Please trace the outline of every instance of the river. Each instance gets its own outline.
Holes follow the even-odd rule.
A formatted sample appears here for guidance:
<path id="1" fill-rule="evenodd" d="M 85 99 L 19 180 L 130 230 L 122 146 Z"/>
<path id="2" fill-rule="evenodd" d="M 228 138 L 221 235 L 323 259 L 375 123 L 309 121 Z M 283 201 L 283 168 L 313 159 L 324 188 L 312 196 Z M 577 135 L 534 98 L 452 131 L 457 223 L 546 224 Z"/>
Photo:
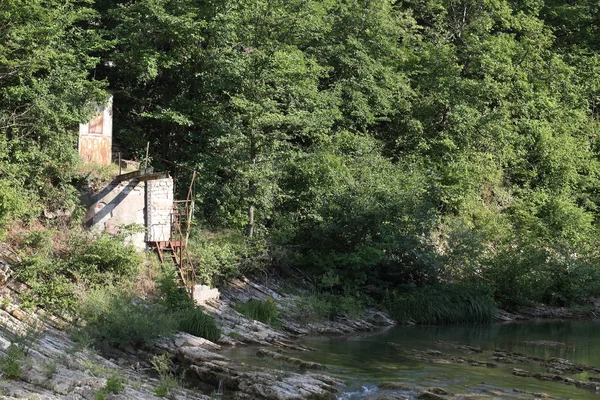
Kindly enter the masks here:
<path id="1" fill-rule="evenodd" d="M 379 333 L 340 338 L 322 337 L 303 338 L 299 343 L 317 350 L 309 352 L 288 352 L 287 354 L 304 360 L 326 364 L 326 373 L 340 378 L 348 384 L 338 399 L 351 400 L 360 399 L 415 398 L 421 390 L 431 387 L 439 387 L 455 394 L 464 393 L 466 398 L 537 398 L 531 393 L 544 393 L 552 397 L 575 399 L 600 399 L 600 382 L 597 390 L 582 389 L 564 382 L 545 381 L 530 377 L 515 376 L 512 369 L 517 368 L 534 373 L 555 374 L 545 360 L 557 357 L 590 366 L 600 366 L 600 322 L 588 321 L 528 321 L 528 322 L 467 326 L 396 326 Z M 288 366 L 255 357 L 256 348 L 247 347 L 228 350 L 226 356 L 245 362 L 283 368 Z M 587 382 L 600 378 L 600 370 L 560 374 L 564 377 Z M 498 362 L 496 350 L 519 353 L 523 356 Z M 382 384 L 395 389 L 380 388 Z"/>

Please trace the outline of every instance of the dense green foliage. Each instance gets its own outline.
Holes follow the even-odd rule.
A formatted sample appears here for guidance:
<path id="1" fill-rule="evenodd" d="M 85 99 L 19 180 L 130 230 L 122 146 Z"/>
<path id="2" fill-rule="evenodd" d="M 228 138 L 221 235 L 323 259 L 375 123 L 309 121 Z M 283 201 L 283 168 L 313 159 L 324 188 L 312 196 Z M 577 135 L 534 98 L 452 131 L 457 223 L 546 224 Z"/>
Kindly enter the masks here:
<path id="1" fill-rule="evenodd" d="M 363 316 L 363 305 L 355 296 L 345 295 L 334 295 L 330 293 L 323 292 L 323 293 L 301 296 L 299 299 L 293 312 L 294 319 L 305 322 L 313 322 L 333 320 L 339 317 L 348 317 L 353 318 Z"/>
<path id="2" fill-rule="evenodd" d="M 50 230 L 44 231 L 31 230 L 23 241 L 23 246 L 28 249 L 21 262 L 13 266 L 16 277 L 28 283 L 31 289 L 23 295 L 26 306 L 42 306 L 51 311 L 73 312 L 77 305 L 77 293 L 87 289 L 105 285 L 112 285 L 132 280 L 137 274 L 141 263 L 141 257 L 132 246 L 125 245 L 121 238 L 104 235 L 97 237 L 89 237 L 79 232 L 73 226 L 71 235 L 59 238 L 68 242 L 69 246 L 62 248 L 54 248 L 55 244 L 52 236 L 58 233 Z"/>
<path id="3" fill-rule="evenodd" d="M 35 217 L 43 208 L 69 210 L 77 204 L 76 192 L 70 184 L 77 161 L 75 125 L 91 115 L 93 102 L 104 98 L 105 82 L 88 78 L 90 71 L 100 60 L 93 55 L 107 44 L 91 26 L 95 24 L 96 14 L 89 1 L 69 0 L 65 1 L 45 0 L 32 0 L 22 1 L 6 0 L 0 6 L 0 225 L 14 218 Z"/>
<path id="4" fill-rule="evenodd" d="M 402 288 L 453 283 L 485 288 L 501 306 L 514 308 L 537 302 L 566 306 L 600 294 L 598 246 L 600 151 L 597 141 L 600 70 L 596 3 L 549 0 L 252 0 L 184 0 L 6 1 L 0 5 L 0 174 L 0 223 L 36 217 L 43 208 L 70 209 L 74 204 L 74 124 L 85 119 L 92 101 L 103 98 L 103 86 L 114 90 L 115 138 L 128 156 L 139 156 L 149 141 L 154 165 L 162 169 L 161 158 L 199 170 L 196 186 L 196 216 L 204 231 L 191 239 L 200 278 L 207 284 L 251 270 L 286 269 L 303 273 L 319 291 L 336 296 L 359 294 L 381 301 L 386 290 L 402 297 Z M 112 274 L 127 269 L 122 260 L 105 258 L 107 244 L 100 241 L 92 251 L 101 258 L 74 254 L 72 263 L 49 265 L 30 260 L 30 271 L 67 271 L 77 280 L 76 271 L 99 270 Z M 60 291 L 74 280 L 52 282 Z M 178 169 L 180 183 L 190 177 Z M 206 231 L 229 233 L 209 236 Z"/>
<path id="5" fill-rule="evenodd" d="M 195 336 L 204 338 L 209 340 L 215 342 L 221 337 L 221 331 L 216 325 L 214 319 L 210 316 L 206 314 L 198 308 L 188 310 L 181 311 L 177 314 L 178 322 L 177 329 L 180 331 L 189 333 Z"/>
<path id="6" fill-rule="evenodd" d="M 496 309 L 493 299 L 487 294 L 462 286 L 447 286 L 430 286 L 418 291 L 410 291 L 399 293 L 393 292 L 387 293 L 384 302 L 391 314 L 397 321 L 424 324 L 473 323 L 490 322 L 496 313 Z"/>

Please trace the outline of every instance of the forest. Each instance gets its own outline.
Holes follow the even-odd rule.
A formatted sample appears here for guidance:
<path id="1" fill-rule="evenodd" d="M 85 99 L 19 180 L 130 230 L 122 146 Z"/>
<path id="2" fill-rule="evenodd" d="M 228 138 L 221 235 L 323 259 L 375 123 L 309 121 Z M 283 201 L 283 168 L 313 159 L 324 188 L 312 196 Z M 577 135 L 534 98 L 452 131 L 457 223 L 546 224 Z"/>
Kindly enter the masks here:
<path id="1" fill-rule="evenodd" d="M 368 304 L 383 304 L 400 316 L 407 306 L 432 299 L 493 304 L 510 310 L 533 304 L 574 306 L 600 294 L 600 255 L 597 248 L 600 218 L 600 146 L 598 142 L 600 81 L 599 0 L 53 0 L 3 0 L 0 9 L 0 236 L 9 241 L 16 222 L 33 227 L 44 213 L 77 209 L 81 168 L 77 152 L 77 124 L 92 116 L 94 103 L 105 101 L 108 90 L 114 97 L 114 137 L 125 157 L 142 159 L 149 141 L 152 166 L 165 170 L 174 162 L 197 170 L 194 248 L 200 274 L 207 283 L 215 284 L 237 274 L 292 271 L 325 296 Z M 60 231 L 65 221 L 43 221 Z M 78 281 L 70 263 L 68 279 Z M 30 263 L 28 273 L 36 274 L 37 263 Z M 77 210 L 69 218 L 81 218 Z"/>

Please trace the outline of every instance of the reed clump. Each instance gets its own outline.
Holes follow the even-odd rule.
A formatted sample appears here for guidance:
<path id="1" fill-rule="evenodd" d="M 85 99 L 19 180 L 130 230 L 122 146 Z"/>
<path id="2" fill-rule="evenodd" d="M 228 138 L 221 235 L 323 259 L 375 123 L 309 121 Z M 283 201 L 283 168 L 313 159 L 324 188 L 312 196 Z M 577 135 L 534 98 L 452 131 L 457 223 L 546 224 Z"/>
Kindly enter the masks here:
<path id="1" fill-rule="evenodd" d="M 396 291 L 387 293 L 384 300 L 384 305 L 395 319 L 400 322 L 411 322 L 419 324 L 449 324 L 472 323 L 482 323 L 491 322 L 497 311 L 496 305 L 490 295 L 480 290 L 457 285 L 438 285 L 400 292 Z"/>

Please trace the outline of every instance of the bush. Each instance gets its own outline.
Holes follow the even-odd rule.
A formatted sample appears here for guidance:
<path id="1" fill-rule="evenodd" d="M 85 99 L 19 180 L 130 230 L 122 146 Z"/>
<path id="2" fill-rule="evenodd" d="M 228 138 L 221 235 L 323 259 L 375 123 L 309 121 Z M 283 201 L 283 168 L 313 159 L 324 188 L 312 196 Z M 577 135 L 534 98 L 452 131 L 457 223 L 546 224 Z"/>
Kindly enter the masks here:
<path id="1" fill-rule="evenodd" d="M 71 311 L 76 307 L 77 301 L 74 293 L 76 290 L 76 284 L 68 277 L 66 272 L 68 268 L 65 262 L 41 255 L 25 257 L 20 263 L 14 265 L 15 277 L 20 280 L 27 282 L 30 286 L 29 290 L 22 294 L 25 307 L 30 307 L 41 306 L 52 312 Z"/>
<path id="2" fill-rule="evenodd" d="M 494 291 L 494 297 L 500 306 L 510 310 L 541 303 L 553 306 L 569 306 L 583 303 L 586 298 L 600 294 L 600 260 L 597 255 L 569 250 L 559 250 L 548 247 L 544 248 L 531 246 L 518 250 L 510 249 L 499 252 L 494 258 L 490 260 L 483 271 L 483 277 L 489 282 Z"/>
<path id="3" fill-rule="evenodd" d="M 257 320 L 275 327 L 281 327 L 280 312 L 275 301 L 269 297 L 266 300 L 258 300 L 252 299 L 245 303 L 234 305 L 234 309 L 250 319 Z"/>
<path id="4" fill-rule="evenodd" d="M 210 316 L 204 313 L 201 309 L 195 308 L 181 311 L 177 314 L 178 326 L 178 330 L 215 342 L 221 337 L 221 331 L 216 325 L 214 319 Z"/>
<path id="5" fill-rule="evenodd" d="M 177 387 L 179 383 L 176 377 L 171 374 L 171 370 L 173 366 L 170 357 L 170 355 L 165 353 L 161 355 L 156 355 L 150 360 L 154 370 L 158 373 L 160 381 L 159 385 L 155 388 L 155 392 L 156 396 L 161 397 L 166 397 L 173 388 Z"/>
<path id="6" fill-rule="evenodd" d="M 179 279 L 174 270 L 170 269 L 163 272 L 159 277 L 157 281 L 157 288 L 161 303 L 163 304 L 168 311 L 175 312 L 181 310 L 192 310 L 195 306 L 194 302 L 184 288 L 179 283 Z"/>
<path id="7" fill-rule="evenodd" d="M 360 317 L 363 313 L 363 306 L 361 302 L 354 297 L 347 295 L 337 295 L 326 293 L 321 293 L 308 296 L 301 297 L 297 305 L 296 318 L 306 322 L 332 320 L 338 317 L 344 316 L 351 317 Z"/>
<path id="8" fill-rule="evenodd" d="M 75 280 L 82 282 L 99 283 L 105 283 L 108 277 L 112 277 L 111 281 L 127 279 L 133 277 L 138 273 L 141 262 L 140 256 L 132 246 L 124 244 L 122 238 L 105 234 L 91 240 L 79 239 L 78 243 L 76 242 L 68 260 L 69 270 Z"/>
<path id="9" fill-rule="evenodd" d="M 17 346 L 12 345 L 6 350 L 6 354 L 4 358 L 0 358 L 0 374 L 4 377 L 10 379 L 18 379 L 20 375 L 21 371 L 21 367 L 23 366 L 25 359 L 25 354 L 22 349 Z"/>
<path id="10" fill-rule="evenodd" d="M 96 343 L 106 343 L 114 345 L 132 344 L 138 346 L 148 345 L 159 336 L 174 333 L 176 326 L 176 321 L 174 317 L 166 313 L 164 308 L 158 305 L 142 303 L 141 300 L 125 293 L 121 293 L 108 289 L 98 289 L 92 291 L 81 303 L 78 314 L 85 323 L 81 330 Z"/>
<path id="11" fill-rule="evenodd" d="M 200 309 L 196 308 L 194 302 L 189 295 L 178 283 L 178 279 L 173 271 L 169 271 L 162 274 L 157 282 L 157 286 L 162 305 L 170 312 L 172 312 L 177 324 L 177 329 L 181 331 L 189 333 L 193 335 L 205 338 L 211 341 L 215 341 L 219 339 L 221 334 L 220 330 L 216 325 L 214 319 L 210 316 L 206 314 Z"/>
<path id="12" fill-rule="evenodd" d="M 48 231 L 34 231 L 29 234 L 24 243 L 34 250 L 32 255 L 24 256 L 21 262 L 14 265 L 16 278 L 28 283 L 31 288 L 23 295 L 26 306 L 41 306 L 53 312 L 71 312 L 75 311 L 77 304 L 76 292 L 82 287 L 98 285 L 117 284 L 128 281 L 135 276 L 141 264 L 140 257 L 133 247 L 124 244 L 120 238 L 106 235 L 91 239 L 75 235 L 60 239 L 70 244 L 70 248 L 61 252 L 53 251 L 51 244 L 54 238 L 48 236 Z"/>
<path id="13" fill-rule="evenodd" d="M 239 274 L 239 268 L 240 260 L 246 252 L 246 244 L 243 236 L 232 233 L 221 233 L 213 234 L 194 230 L 191 235 L 189 244 L 190 252 L 194 260 L 194 264 L 197 265 L 197 278 L 209 285 L 214 285 L 218 279 L 226 279 L 231 278 Z"/>
<path id="14" fill-rule="evenodd" d="M 481 323 L 491 321 L 496 312 L 496 305 L 489 295 L 479 290 L 457 285 L 446 285 L 444 286 L 430 286 L 417 290 L 413 290 L 401 293 L 395 292 L 387 293 L 383 303 L 394 318 L 401 322 L 412 321 L 419 324 L 445 324 L 468 323 Z"/>

